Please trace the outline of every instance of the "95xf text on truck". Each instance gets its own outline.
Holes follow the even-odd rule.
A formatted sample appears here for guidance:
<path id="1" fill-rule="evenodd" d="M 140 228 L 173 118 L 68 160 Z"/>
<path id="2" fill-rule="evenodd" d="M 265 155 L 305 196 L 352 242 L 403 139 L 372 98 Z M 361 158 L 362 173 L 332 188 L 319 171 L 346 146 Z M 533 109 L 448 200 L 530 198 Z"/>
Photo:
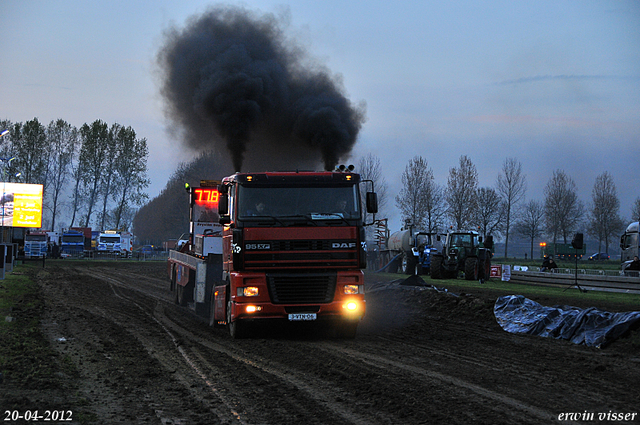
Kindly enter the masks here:
<path id="1" fill-rule="evenodd" d="M 371 214 L 377 213 L 377 201 L 372 181 L 361 181 L 359 174 L 349 172 L 267 172 L 263 173 L 238 173 L 223 179 L 219 185 L 203 182 L 199 188 L 189 188 L 191 196 L 191 232 L 189 242 L 171 253 L 167 264 L 176 303 L 191 307 L 197 314 L 208 318 L 211 326 L 227 326 L 232 338 L 245 336 L 257 322 L 267 324 L 277 320 L 293 322 L 319 322 L 334 329 L 339 336 L 353 338 L 366 309 L 363 270 L 366 266 L 365 225 L 363 207 Z M 361 189 L 367 189 L 364 197 L 361 202 Z"/>

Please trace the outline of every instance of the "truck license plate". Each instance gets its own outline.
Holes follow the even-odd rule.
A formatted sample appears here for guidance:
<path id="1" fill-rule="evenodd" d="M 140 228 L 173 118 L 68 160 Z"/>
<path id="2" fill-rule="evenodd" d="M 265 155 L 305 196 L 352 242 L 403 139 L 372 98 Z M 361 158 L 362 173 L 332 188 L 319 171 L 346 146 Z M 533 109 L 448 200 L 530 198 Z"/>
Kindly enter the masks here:
<path id="1" fill-rule="evenodd" d="M 288 317 L 289 321 L 307 321 L 316 320 L 316 313 L 299 313 L 297 314 L 289 314 Z"/>

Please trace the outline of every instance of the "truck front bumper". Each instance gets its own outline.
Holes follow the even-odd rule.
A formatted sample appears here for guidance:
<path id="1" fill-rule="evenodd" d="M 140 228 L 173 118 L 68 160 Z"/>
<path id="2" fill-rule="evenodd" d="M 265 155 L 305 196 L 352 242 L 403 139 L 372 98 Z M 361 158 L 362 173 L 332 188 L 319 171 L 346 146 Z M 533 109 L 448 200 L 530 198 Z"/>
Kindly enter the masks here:
<path id="1" fill-rule="evenodd" d="M 362 298 L 352 298 L 321 305 L 275 305 L 271 303 L 251 302 L 231 302 L 231 320 L 242 319 L 284 319 L 292 321 L 323 320 L 348 320 L 359 321 L 364 317 L 366 309 L 366 301 Z"/>

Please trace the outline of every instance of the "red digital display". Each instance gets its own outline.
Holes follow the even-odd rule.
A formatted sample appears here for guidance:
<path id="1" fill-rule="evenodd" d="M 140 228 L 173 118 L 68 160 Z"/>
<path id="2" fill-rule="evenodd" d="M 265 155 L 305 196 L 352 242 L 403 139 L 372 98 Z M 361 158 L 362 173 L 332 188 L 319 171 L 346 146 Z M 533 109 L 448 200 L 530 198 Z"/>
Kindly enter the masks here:
<path id="1" fill-rule="evenodd" d="M 219 197 L 219 191 L 215 188 L 194 188 L 194 197 L 195 203 L 199 205 L 216 206 L 218 205 Z"/>

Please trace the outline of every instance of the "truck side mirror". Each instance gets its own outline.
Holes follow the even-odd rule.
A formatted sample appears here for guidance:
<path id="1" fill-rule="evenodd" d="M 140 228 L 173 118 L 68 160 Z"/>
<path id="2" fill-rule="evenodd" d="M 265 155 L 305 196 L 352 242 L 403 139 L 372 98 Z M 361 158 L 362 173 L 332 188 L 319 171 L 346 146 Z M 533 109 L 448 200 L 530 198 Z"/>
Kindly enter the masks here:
<path id="1" fill-rule="evenodd" d="M 374 192 L 367 192 L 366 195 L 366 204 L 367 212 L 373 214 L 377 213 L 378 211 L 377 194 Z"/>
<path id="2" fill-rule="evenodd" d="M 228 196 L 225 194 L 221 194 L 218 203 L 218 212 L 219 216 L 228 215 Z"/>
<path id="3" fill-rule="evenodd" d="M 218 212 L 219 216 L 228 215 L 228 211 L 229 207 L 228 202 L 228 186 L 224 185 L 219 185 L 218 188 L 219 195 L 218 206 Z"/>

